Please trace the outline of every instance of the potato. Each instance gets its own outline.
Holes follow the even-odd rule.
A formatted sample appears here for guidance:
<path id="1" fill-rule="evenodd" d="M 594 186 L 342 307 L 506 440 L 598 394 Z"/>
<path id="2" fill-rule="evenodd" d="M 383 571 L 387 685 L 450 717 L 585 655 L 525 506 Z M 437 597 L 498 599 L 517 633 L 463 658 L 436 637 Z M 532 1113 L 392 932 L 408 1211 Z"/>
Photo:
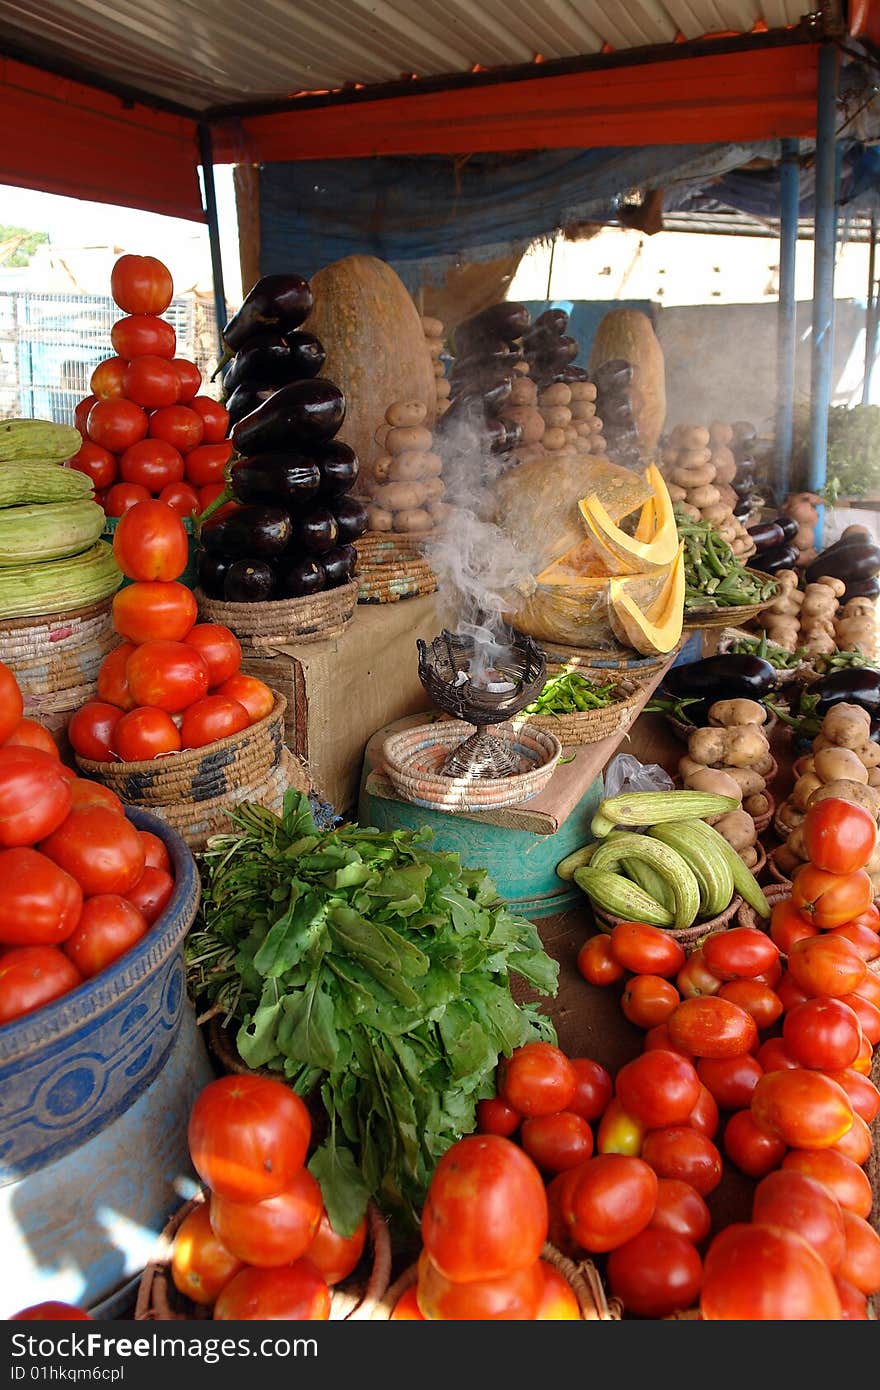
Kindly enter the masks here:
<path id="1" fill-rule="evenodd" d="M 701 509 L 713 506 L 720 501 L 720 493 L 714 485 L 708 484 L 689 490 L 688 495 L 688 503 Z"/>
<path id="2" fill-rule="evenodd" d="M 448 399 L 451 394 L 451 383 L 443 376 L 436 381 L 436 393 L 439 401 Z"/>
<path id="3" fill-rule="evenodd" d="M 395 402 L 389 406 L 385 413 L 385 420 L 391 427 L 413 427 L 421 425 L 427 415 L 427 407 L 423 402 L 413 400 Z"/>
<path id="4" fill-rule="evenodd" d="M 796 778 L 800 777 L 806 773 L 815 771 L 815 764 L 812 756 L 806 756 L 797 759 L 793 765 L 793 772 Z"/>
<path id="5" fill-rule="evenodd" d="M 799 777 L 796 782 L 790 798 L 792 805 L 800 811 L 807 811 L 811 795 L 823 785 L 821 779 L 813 772 L 808 772 Z"/>
<path id="6" fill-rule="evenodd" d="M 837 747 L 832 749 L 822 750 L 814 755 L 815 774 L 823 784 L 836 780 L 848 780 L 862 784 L 868 784 L 868 771 L 855 752 L 847 748 Z"/>
<path id="7" fill-rule="evenodd" d="M 560 406 L 567 407 L 573 398 L 571 388 L 567 383 L 559 382 L 546 387 L 540 394 L 540 406 Z"/>
<path id="8" fill-rule="evenodd" d="M 445 487 L 443 480 L 439 477 L 431 477 L 422 481 L 421 486 L 422 490 L 423 502 L 438 500 L 444 495 Z"/>
<path id="9" fill-rule="evenodd" d="M 579 436 L 577 431 L 572 425 L 563 427 L 567 445 L 574 446 L 579 441 Z"/>
<path id="10" fill-rule="evenodd" d="M 677 438 L 681 448 L 686 450 L 703 449 L 710 443 L 710 433 L 708 429 L 699 425 L 682 425 L 677 428 Z"/>
<path id="11" fill-rule="evenodd" d="M 368 519 L 368 526 L 371 531 L 385 532 L 393 530 L 393 517 L 391 511 L 376 505 L 371 505 L 367 507 Z"/>
<path id="12" fill-rule="evenodd" d="M 592 382 L 577 381 L 569 384 L 570 398 L 573 401 L 584 401 L 595 402 L 597 398 L 597 386 Z"/>
<path id="13" fill-rule="evenodd" d="M 575 422 L 574 428 L 578 438 L 589 440 L 593 432 L 589 421 L 584 420 Z"/>
<path id="14" fill-rule="evenodd" d="M 870 741 L 861 747 L 853 750 L 859 759 L 866 768 L 871 769 L 880 766 L 880 745 Z"/>
<path id="15" fill-rule="evenodd" d="M 545 448 L 549 451 L 555 451 L 561 449 L 566 442 L 564 430 L 561 428 L 547 428 L 542 437 L 542 442 Z"/>
<path id="16" fill-rule="evenodd" d="M 682 511 L 686 516 L 695 521 L 702 521 L 700 509 L 686 502 L 680 504 Z"/>
<path id="17" fill-rule="evenodd" d="M 601 432 L 592 434 L 589 443 L 589 453 L 596 455 L 603 455 L 607 453 L 607 442 Z"/>
<path id="18" fill-rule="evenodd" d="M 864 806 L 876 819 L 880 810 L 880 793 L 873 787 L 845 779 L 827 783 L 816 790 L 811 797 L 809 804 L 811 806 L 824 799 L 837 798 Z"/>
<path id="19" fill-rule="evenodd" d="M 527 378 L 516 378 L 513 383 L 509 401 L 511 405 L 525 406 L 537 404 L 538 395 L 537 385 Z"/>
<path id="20" fill-rule="evenodd" d="M 722 500 L 716 504 L 701 508 L 703 520 L 715 526 L 724 539 L 732 540 L 738 538 L 738 531 L 732 523 L 731 506 Z"/>
<path id="21" fill-rule="evenodd" d="M 842 702 L 833 706 L 824 717 L 821 733 L 834 746 L 854 749 L 861 747 L 867 742 L 870 729 L 870 717 L 867 711 L 860 706 Z M 814 753 L 817 746 L 814 740 Z"/>
<path id="22" fill-rule="evenodd" d="M 393 528 L 396 532 L 420 532 L 432 529 L 433 521 L 430 513 L 423 509 L 398 510 L 394 513 Z"/>
<path id="23" fill-rule="evenodd" d="M 794 852 L 787 845 L 778 847 L 773 853 L 773 862 L 782 874 L 789 876 L 799 867 L 802 862 Z"/>
<path id="24" fill-rule="evenodd" d="M 383 483 L 389 480 L 391 468 L 394 461 L 391 455 L 387 454 L 382 454 L 374 463 L 372 467 L 373 481 L 379 484 Z"/>
<path id="25" fill-rule="evenodd" d="M 757 834 L 753 818 L 745 809 L 741 809 L 727 813 L 714 821 L 714 827 L 732 847 L 739 852 L 748 848 L 756 843 Z"/>
<path id="26" fill-rule="evenodd" d="M 801 825 L 805 817 L 805 812 L 798 809 L 792 805 L 791 801 L 786 801 L 777 809 L 776 818 L 782 827 L 790 831 Z"/>
<path id="27" fill-rule="evenodd" d="M 431 358 L 439 358 L 443 352 L 444 346 L 442 339 L 426 337 L 426 344 Z"/>
<path id="28" fill-rule="evenodd" d="M 671 481 L 687 489 L 701 487 L 712 484 L 714 479 L 714 470 L 708 464 L 686 467 L 678 464 L 670 473 Z"/>
<path id="29" fill-rule="evenodd" d="M 422 427 L 394 427 L 389 429 L 385 442 L 386 450 L 393 455 L 397 455 L 407 451 L 429 451 L 432 447 L 433 441 L 431 431 Z"/>
<path id="30" fill-rule="evenodd" d="M 743 808 L 748 814 L 756 819 L 766 815 L 770 808 L 770 801 L 765 793 L 756 793 L 744 799 L 743 804 Z"/>
<path id="31" fill-rule="evenodd" d="M 576 421 L 582 421 L 591 419 L 595 417 L 597 413 L 597 408 L 595 402 L 589 401 L 573 400 L 570 407 L 573 419 Z"/>
<path id="32" fill-rule="evenodd" d="M 726 766 L 721 770 L 739 785 L 742 797 L 744 798 L 764 792 L 766 785 L 765 779 L 750 767 L 732 766 Z"/>
<path id="33" fill-rule="evenodd" d="M 682 779 L 704 769 L 706 765 L 694 759 L 688 755 L 683 755 L 678 763 L 678 772 Z"/>
<path id="34" fill-rule="evenodd" d="M 453 509 L 447 504 L 438 500 L 432 500 L 427 505 L 427 509 L 435 525 L 439 525 L 443 521 L 449 516 Z"/>
<path id="35" fill-rule="evenodd" d="M 729 727 L 747 724 L 756 725 L 764 724 L 767 719 L 767 709 L 756 701 L 742 698 L 715 702 L 708 710 L 709 724 Z"/>
<path id="36" fill-rule="evenodd" d="M 420 506 L 421 502 L 421 490 L 417 483 L 409 482 L 391 482 L 374 490 L 374 500 L 380 505 L 394 512 L 411 510 Z"/>
<path id="37" fill-rule="evenodd" d="M 690 755 L 710 766 L 721 765 L 727 767 L 750 768 L 769 750 L 766 738 L 756 725 L 746 724 L 729 728 L 712 727 L 696 730 L 688 739 L 688 748 Z M 764 790 L 762 786 L 754 790 Z"/>
<path id="38" fill-rule="evenodd" d="M 775 760 L 768 747 L 767 753 L 757 760 L 754 765 L 754 770 L 766 779 L 774 772 L 775 766 Z"/>
<path id="39" fill-rule="evenodd" d="M 436 317 L 423 315 L 421 319 L 423 331 L 426 337 L 433 338 L 442 338 L 444 333 L 444 323 Z"/>
<path id="40" fill-rule="evenodd" d="M 668 490 L 670 499 L 673 503 L 686 501 L 686 490 L 674 484 L 668 484 Z"/>
<path id="41" fill-rule="evenodd" d="M 685 780 L 686 789 L 701 791 L 731 797 L 741 802 L 741 790 L 737 782 L 724 772 L 716 769 L 704 768 L 688 776 Z"/>
<path id="42" fill-rule="evenodd" d="M 425 476 L 424 460 L 428 456 L 418 451 L 407 451 L 393 458 L 388 473 L 389 481 L 395 482 L 400 481 L 407 482 L 419 480 Z"/>
<path id="43" fill-rule="evenodd" d="M 714 445 L 728 446 L 734 438 L 734 431 L 729 423 L 715 420 L 711 423 L 709 427 L 710 442 Z"/>
<path id="44" fill-rule="evenodd" d="M 679 466 L 684 468 L 711 467 L 711 452 L 703 447 L 698 449 L 682 449 L 679 453 L 677 462 Z"/>
<path id="45" fill-rule="evenodd" d="M 527 446 L 541 442 L 546 428 L 545 421 L 539 410 L 534 406 L 512 406 L 506 405 L 501 414 L 501 418 L 522 425 L 522 444 Z"/>
<path id="46" fill-rule="evenodd" d="M 571 425 L 572 413 L 566 406 L 544 406 L 542 401 L 540 408 L 548 428 L 564 428 Z"/>

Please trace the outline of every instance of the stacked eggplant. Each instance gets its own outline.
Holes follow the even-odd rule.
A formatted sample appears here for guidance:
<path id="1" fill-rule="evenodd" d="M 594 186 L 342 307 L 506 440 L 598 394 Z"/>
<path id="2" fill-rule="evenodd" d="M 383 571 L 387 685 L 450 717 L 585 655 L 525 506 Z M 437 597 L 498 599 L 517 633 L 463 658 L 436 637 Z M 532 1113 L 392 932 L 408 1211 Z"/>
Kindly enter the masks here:
<path id="1" fill-rule="evenodd" d="M 541 313 L 530 327 L 522 333 L 522 349 L 529 366 L 529 374 L 542 388 L 560 380 L 588 380 L 585 369 L 571 367 L 580 350 L 576 338 L 566 335 L 570 316 L 562 309 L 548 309 Z"/>
<path id="2" fill-rule="evenodd" d="M 521 304 L 506 301 L 492 305 L 459 325 L 453 335 L 455 358 L 449 374 L 450 395 L 448 407 L 436 426 L 437 437 L 455 435 L 458 428 L 470 426 L 489 451 L 495 454 L 507 453 L 522 440 L 522 429 L 517 423 L 499 418 L 510 399 L 516 378 L 526 371 L 522 349 L 517 343 L 530 324 L 529 311 Z"/>
<path id="3" fill-rule="evenodd" d="M 756 550 L 753 566 L 766 574 L 775 574 L 780 571 L 792 569 L 797 562 L 798 551 L 794 542 L 798 527 L 797 521 L 787 515 L 781 514 L 774 519 L 756 524 L 748 529 L 748 534 L 754 542 Z"/>
<path id="4" fill-rule="evenodd" d="M 734 508 L 734 516 L 743 521 L 761 505 L 761 499 L 756 496 L 756 479 L 757 463 L 754 456 L 757 434 L 755 427 L 748 421 L 736 421 L 731 426 L 732 436 L 729 442 L 736 464 L 736 471 L 732 482 L 732 486 L 737 495 L 738 500 Z"/>
<path id="5" fill-rule="evenodd" d="M 633 364 L 619 357 L 603 362 L 592 374 L 597 390 L 597 411 L 603 423 L 603 432 L 609 458 L 618 465 L 638 469 L 641 463 L 641 451 L 634 409 L 640 399 L 633 384 L 635 373 Z"/>
<path id="6" fill-rule="evenodd" d="M 231 440 L 235 452 L 226 501 L 200 528 L 199 582 L 207 596 L 231 602 L 252 602 L 308 596 L 350 581 L 357 558 L 353 543 L 367 528 L 366 507 L 349 495 L 357 480 L 360 466 L 352 448 L 334 439 L 345 418 L 345 399 L 340 387 L 318 375 L 326 356 L 319 340 L 299 328 L 312 306 L 311 288 L 301 276 L 266 276 L 251 291 L 223 334 L 228 351 L 236 354 L 224 382 L 233 389 L 227 404 L 233 421 Z"/>
<path id="7" fill-rule="evenodd" d="M 864 527 L 854 526 L 847 529 L 838 541 L 820 553 L 806 568 L 805 575 L 807 583 L 814 582 L 824 575 L 840 579 L 846 587 L 840 601 L 845 604 L 854 598 L 865 598 L 875 600 L 880 596 L 880 548 L 873 541 L 869 532 Z"/>

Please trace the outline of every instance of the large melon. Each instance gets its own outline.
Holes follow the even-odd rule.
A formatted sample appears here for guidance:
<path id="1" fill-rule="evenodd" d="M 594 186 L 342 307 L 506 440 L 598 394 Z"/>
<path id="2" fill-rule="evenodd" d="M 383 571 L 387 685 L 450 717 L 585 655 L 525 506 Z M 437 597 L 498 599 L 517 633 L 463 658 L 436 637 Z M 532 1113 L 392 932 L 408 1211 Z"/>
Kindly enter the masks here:
<path id="1" fill-rule="evenodd" d="M 643 452 L 653 451 L 658 443 L 666 414 L 665 369 L 663 352 L 649 318 L 641 310 L 617 309 L 607 312 L 599 323 L 590 352 L 589 369 L 592 374 L 604 363 L 611 360 L 622 359 L 632 364 L 634 371 L 633 414 Z"/>
<path id="2" fill-rule="evenodd" d="M 645 603 L 643 597 L 635 593 L 631 582 L 625 578 L 613 578 L 609 581 L 608 606 L 610 624 L 618 640 L 645 655 L 662 655 L 671 652 L 680 639 L 682 631 L 685 590 L 683 543 L 671 565 L 661 591 L 652 602 Z"/>
<path id="3" fill-rule="evenodd" d="M 620 586 L 619 593 L 626 595 L 639 610 L 653 608 L 667 584 L 667 572 L 630 576 L 612 581 L 606 575 L 546 583 L 539 582 L 534 593 L 523 602 L 516 612 L 505 614 L 505 620 L 519 631 L 537 640 L 584 648 L 612 648 L 615 644 L 616 636 L 609 605 L 609 586 L 613 582 Z"/>
<path id="4" fill-rule="evenodd" d="M 579 509 L 597 553 L 607 572 L 613 574 L 640 573 L 665 569 L 675 557 L 680 546 L 672 504 L 665 481 L 653 463 L 646 472 L 646 478 L 653 488 L 653 497 L 645 504 L 634 536 L 630 536 L 614 524 L 597 495 L 581 500 Z"/>
<path id="5" fill-rule="evenodd" d="M 432 426 L 436 412 L 436 383 L 420 317 L 411 296 L 392 267 L 376 257 L 357 254 L 329 264 L 310 279 L 315 304 L 303 327 L 318 337 L 328 353 L 322 375 L 339 385 L 346 397 L 346 418 L 337 438 L 351 445 L 360 459 L 364 480 L 369 476 L 373 461 L 383 452 L 374 435 L 383 422 L 386 409 L 392 402 L 417 400 L 427 405 L 427 426 Z"/>

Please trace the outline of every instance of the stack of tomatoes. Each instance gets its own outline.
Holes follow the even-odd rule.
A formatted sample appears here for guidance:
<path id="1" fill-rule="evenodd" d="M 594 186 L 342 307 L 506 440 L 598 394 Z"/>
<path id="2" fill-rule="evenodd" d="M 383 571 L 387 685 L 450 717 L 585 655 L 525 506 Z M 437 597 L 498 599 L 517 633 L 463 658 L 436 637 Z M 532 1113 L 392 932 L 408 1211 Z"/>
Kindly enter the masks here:
<path id="1" fill-rule="evenodd" d="M 330 1288 L 348 1277 L 360 1261 L 368 1230 L 365 1216 L 348 1235 L 339 1235 L 329 1221 L 319 1185 L 304 1165 L 311 1134 L 310 1116 L 299 1096 L 282 1082 L 256 1076 L 227 1077 L 211 1083 L 197 1098 L 190 1117 L 188 1140 L 193 1165 L 209 1191 L 209 1198 L 186 1217 L 176 1234 L 170 1268 L 175 1287 L 193 1302 L 212 1309 L 217 1320 L 328 1320 L 330 1310 Z"/>
<path id="2" fill-rule="evenodd" d="M 186 567 L 188 540 L 180 514 L 164 502 L 150 499 L 135 504 L 121 517 L 114 534 L 114 553 L 119 567 L 133 582 L 116 593 L 112 611 L 115 631 L 125 640 L 105 657 L 97 675 L 98 699 L 89 701 L 76 712 L 67 729 L 71 744 L 78 756 L 97 761 L 139 761 L 205 745 L 237 733 L 269 715 L 275 703 L 272 691 L 261 681 L 241 673 L 241 646 L 230 628 L 214 623 L 196 624 L 197 606 L 191 591 L 177 579 Z"/>
<path id="3" fill-rule="evenodd" d="M 124 255 L 114 264 L 110 286 L 115 303 L 127 314 L 113 325 L 110 336 L 115 355 L 97 365 L 90 380 L 91 392 L 76 408 L 75 421 L 84 442 L 69 464 L 91 477 L 97 498 L 109 516 L 120 516 L 128 507 L 151 496 L 159 497 L 187 517 L 201 512 L 224 488 L 224 470 L 233 450 L 226 438 L 229 421 L 225 406 L 198 392 L 202 376 L 193 362 L 175 357 L 176 337 L 173 326 L 161 317 L 172 301 L 173 283 L 169 270 L 156 258 Z"/>
<path id="4" fill-rule="evenodd" d="M 81 779 L 61 763 L 54 741 L 42 727 L 21 717 L 22 698 L 12 672 L 0 664 L 0 980 L 0 1025 L 54 1001 L 104 969 L 138 942 L 165 907 L 175 886 L 164 842 L 152 834 L 136 830 L 125 817 L 121 801 L 108 789 Z"/>

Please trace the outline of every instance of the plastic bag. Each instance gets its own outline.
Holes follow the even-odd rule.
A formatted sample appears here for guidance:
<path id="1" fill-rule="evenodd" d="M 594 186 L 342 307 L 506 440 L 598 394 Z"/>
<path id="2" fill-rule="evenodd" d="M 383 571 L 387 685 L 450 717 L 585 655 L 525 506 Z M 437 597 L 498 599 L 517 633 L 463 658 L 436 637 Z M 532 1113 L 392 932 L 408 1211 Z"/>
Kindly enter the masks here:
<path id="1" fill-rule="evenodd" d="M 632 755 L 623 753 L 615 756 L 607 765 L 604 776 L 604 796 L 608 798 L 622 793 L 639 792 L 670 791 L 675 789 L 672 777 L 660 766 L 656 764 L 645 765 Z"/>

